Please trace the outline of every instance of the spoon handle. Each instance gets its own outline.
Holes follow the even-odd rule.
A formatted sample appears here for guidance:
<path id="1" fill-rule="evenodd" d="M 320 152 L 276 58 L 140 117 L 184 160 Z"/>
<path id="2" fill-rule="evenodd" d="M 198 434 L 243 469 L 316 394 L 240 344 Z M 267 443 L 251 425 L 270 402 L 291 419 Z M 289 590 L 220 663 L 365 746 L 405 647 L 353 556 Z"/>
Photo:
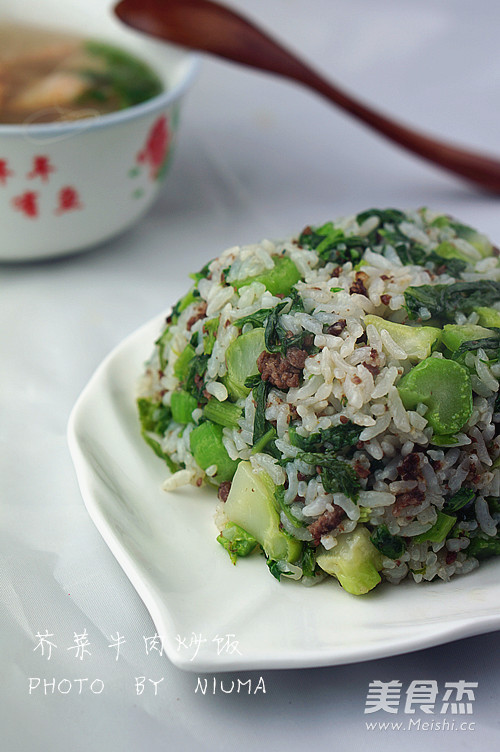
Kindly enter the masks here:
<path id="1" fill-rule="evenodd" d="M 424 159 L 468 180 L 494 193 L 500 193 L 500 160 L 456 146 L 418 132 L 392 119 L 369 107 L 324 79 L 305 66 L 303 83 L 333 102 L 356 118 L 384 136 L 389 140 L 398 144 L 408 151 L 418 155 Z"/>
<path id="2" fill-rule="evenodd" d="M 139 0 L 121 0 L 114 10 L 122 21 L 153 35 L 192 49 L 204 51 L 229 60 L 279 75 L 298 82 L 315 91 L 371 128 L 407 150 L 494 193 L 500 193 L 500 161 L 422 134 L 369 107 L 327 80 L 270 36 L 238 13 L 211 0 Z"/>

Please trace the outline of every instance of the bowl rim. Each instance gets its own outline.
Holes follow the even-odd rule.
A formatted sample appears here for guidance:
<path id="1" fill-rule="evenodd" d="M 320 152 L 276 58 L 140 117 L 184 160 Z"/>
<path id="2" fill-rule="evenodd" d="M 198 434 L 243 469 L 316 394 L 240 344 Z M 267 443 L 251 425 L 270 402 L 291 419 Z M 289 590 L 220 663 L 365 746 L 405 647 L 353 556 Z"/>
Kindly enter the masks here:
<path id="1" fill-rule="evenodd" d="M 196 53 L 185 51 L 178 62 L 179 66 L 185 65 L 186 69 L 177 83 L 159 94 L 141 103 L 114 112 L 73 121 L 60 121 L 36 124 L 31 123 L 7 124 L 0 124 L 0 137 L 62 136 L 120 125 L 134 119 L 154 113 L 168 106 L 181 97 L 191 85 L 198 72 L 201 63 L 200 56 Z"/>

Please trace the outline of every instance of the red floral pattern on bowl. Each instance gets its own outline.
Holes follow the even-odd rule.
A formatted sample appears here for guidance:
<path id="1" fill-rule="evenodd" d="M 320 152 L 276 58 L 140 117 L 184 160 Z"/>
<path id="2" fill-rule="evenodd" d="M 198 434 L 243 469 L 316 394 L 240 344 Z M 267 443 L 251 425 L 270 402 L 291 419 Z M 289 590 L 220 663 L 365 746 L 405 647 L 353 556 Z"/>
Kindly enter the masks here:
<path id="1" fill-rule="evenodd" d="M 137 155 L 136 160 L 138 164 L 148 166 L 150 179 L 155 181 L 162 173 L 162 169 L 166 161 L 168 153 L 170 141 L 170 133 L 166 117 L 163 115 L 158 118 L 150 129 L 145 143 L 142 149 Z"/>

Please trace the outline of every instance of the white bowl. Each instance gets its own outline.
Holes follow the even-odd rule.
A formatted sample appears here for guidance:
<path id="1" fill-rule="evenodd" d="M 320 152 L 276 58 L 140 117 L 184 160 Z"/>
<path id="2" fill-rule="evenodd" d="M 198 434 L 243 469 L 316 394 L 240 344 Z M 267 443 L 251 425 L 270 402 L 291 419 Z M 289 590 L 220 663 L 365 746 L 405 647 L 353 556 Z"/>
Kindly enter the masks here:
<path id="1" fill-rule="evenodd" d="M 69 3 L 53 0 L 18 0 L 0 10 L 0 22 L 28 23 L 71 32 L 87 38 L 104 40 L 128 50 L 151 65 L 164 82 L 166 91 L 144 103 L 115 113 L 65 123 L 0 125 L 0 260 L 17 261 L 52 257 L 77 252 L 111 238 L 136 222 L 152 204 L 169 167 L 178 130 L 180 104 L 198 68 L 198 59 L 193 55 L 130 30 L 112 16 L 113 0 L 73 0 Z"/>

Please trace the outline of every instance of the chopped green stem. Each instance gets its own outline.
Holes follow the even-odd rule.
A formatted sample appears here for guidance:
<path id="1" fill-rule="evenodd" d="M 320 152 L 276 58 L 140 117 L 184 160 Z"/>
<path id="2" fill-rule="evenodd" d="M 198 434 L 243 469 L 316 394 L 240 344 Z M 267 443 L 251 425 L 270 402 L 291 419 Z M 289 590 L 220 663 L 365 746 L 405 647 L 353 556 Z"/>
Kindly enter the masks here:
<path id="1" fill-rule="evenodd" d="M 242 414 L 242 408 L 235 404 L 227 401 L 220 402 L 215 398 L 211 398 L 203 409 L 203 416 L 207 419 L 222 426 L 233 427 L 237 427 Z"/>
<path id="2" fill-rule="evenodd" d="M 275 428 L 271 426 L 261 437 L 254 445 L 251 453 L 254 454 L 264 451 L 266 447 L 272 440 L 276 438 L 277 434 Z"/>
<path id="3" fill-rule="evenodd" d="M 193 422 L 192 413 L 198 406 L 197 400 L 187 392 L 183 390 L 172 392 L 171 399 L 171 403 L 172 417 L 175 422 L 182 424 Z"/>

